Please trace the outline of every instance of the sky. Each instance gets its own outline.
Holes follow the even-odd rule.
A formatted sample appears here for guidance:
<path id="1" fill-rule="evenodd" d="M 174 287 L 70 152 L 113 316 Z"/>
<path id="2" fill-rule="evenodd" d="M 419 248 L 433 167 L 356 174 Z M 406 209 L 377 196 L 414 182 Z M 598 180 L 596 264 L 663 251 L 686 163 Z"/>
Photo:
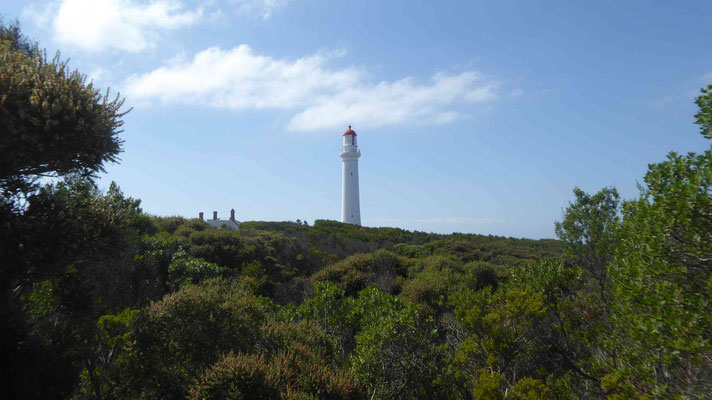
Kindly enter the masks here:
<path id="1" fill-rule="evenodd" d="M 141 199 L 144 211 L 153 215 L 196 217 L 200 211 L 226 218 L 233 207 L 239 220 L 339 220 L 341 201 L 341 136 L 350 123 L 358 135 L 362 155 L 359 163 L 361 214 L 363 226 L 387 226 L 438 233 L 460 232 L 534 238 L 554 238 L 554 224 L 572 199 L 574 186 L 591 193 L 614 185 L 625 199 L 635 198 L 649 163 L 664 161 L 668 152 L 702 152 L 710 146 L 693 123 L 699 89 L 712 83 L 712 1 L 572 1 L 220 0 L 92 0 L 6 1 L 0 6 L 5 22 L 18 19 L 23 32 L 52 54 L 57 51 L 97 87 L 125 97 L 124 140 L 120 163 L 108 165 L 98 184 L 104 188 L 115 180 L 126 195 Z"/>

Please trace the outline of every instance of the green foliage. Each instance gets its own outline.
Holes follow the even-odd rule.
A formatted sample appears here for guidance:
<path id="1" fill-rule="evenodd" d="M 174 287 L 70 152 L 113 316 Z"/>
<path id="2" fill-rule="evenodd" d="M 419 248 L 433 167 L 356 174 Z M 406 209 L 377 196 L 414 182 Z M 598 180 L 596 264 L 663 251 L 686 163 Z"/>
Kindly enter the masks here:
<path id="1" fill-rule="evenodd" d="M 546 357 L 547 347 L 540 335 L 543 318 L 546 312 L 543 296 L 538 293 L 514 288 L 510 290 L 499 290 L 494 293 L 486 289 L 478 292 L 465 294 L 469 299 L 470 307 L 458 310 L 463 326 L 468 335 L 459 347 L 455 357 L 456 361 L 474 372 L 484 367 L 504 374 L 507 382 L 514 382 L 516 376 L 531 376 L 537 373 Z"/>
<path id="2" fill-rule="evenodd" d="M 311 364 L 294 353 L 282 353 L 270 359 L 263 355 L 247 354 L 231 354 L 224 357 L 203 375 L 198 383 L 192 387 L 189 398 L 194 399 L 329 399 L 335 400 L 364 398 L 361 392 L 350 376 L 340 371 L 333 371 L 324 366 Z"/>
<path id="3" fill-rule="evenodd" d="M 496 287 L 506 274 L 502 269 L 485 262 L 473 262 L 464 264 L 455 258 L 440 255 L 421 258 L 412 263 L 409 269 L 408 278 L 404 281 L 401 296 L 420 306 L 423 312 L 428 315 L 438 316 L 448 312 L 450 308 L 448 302 L 451 295 L 468 289 L 481 289 L 488 286 Z"/>
<path id="4" fill-rule="evenodd" d="M 706 139 L 712 139 L 712 85 L 708 85 L 708 87 L 701 89 L 701 95 L 697 97 L 695 101 L 699 108 L 699 112 L 695 115 L 696 119 L 696 124 L 700 125 L 700 132 Z"/>
<path id="5" fill-rule="evenodd" d="M 619 371 L 605 375 L 602 379 L 601 387 L 608 393 L 607 400 L 627 400 L 641 398 L 645 399 L 648 396 L 636 396 L 635 389 L 628 379 L 625 379 L 624 374 Z"/>
<path id="6" fill-rule="evenodd" d="M 360 390 L 349 374 L 338 368 L 334 344 L 330 337 L 311 321 L 285 322 L 275 320 L 271 313 L 271 304 L 222 279 L 212 279 L 198 285 L 186 285 L 177 292 L 152 305 L 137 317 L 129 333 L 130 337 L 118 362 L 121 372 L 113 386 L 114 391 L 120 398 L 180 398 L 189 395 L 193 398 L 254 398 L 259 395 L 268 398 L 360 398 Z"/>
<path id="7" fill-rule="evenodd" d="M 52 185 L 46 185 L 29 197 L 27 209 L 23 216 L 23 246 L 26 251 L 26 257 L 16 260 L 24 264 L 20 268 L 24 269 L 24 279 L 31 280 L 51 278 L 58 279 L 58 295 L 69 309 L 84 313 L 86 309 L 93 309 L 100 298 L 101 308 L 122 307 L 133 302 L 131 295 L 139 294 L 142 289 L 129 278 L 134 271 L 132 264 L 132 249 L 135 238 L 140 234 L 135 225 L 141 212 L 139 207 L 140 201 L 125 197 L 113 182 L 107 193 L 101 193 L 90 180 L 69 176 L 65 181 Z"/>
<path id="8" fill-rule="evenodd" d="M 500 400 L 504 398 L 501 388 L 504 380 L 501 374 L 482 368 L 473 380 L 471 392 L 475 399 L 490 400 Z"/>
<path id="9" fill-rule="evenodd" d="M 240 232 L 261 231 L 279 232 L 291 236 L 295 236 L 309 232 L 309 226 L 290 221 L 277 222 L 271 221 L 245 221 L 240 224 Z"/>
<path id="10" fill-rule="evenodd" d="M 204 280 L 220 276 L 222 272 L 222 268 L 216 264 L 197 258 L 187 257 L 185 258 L 179 258 L 172 261 L 168 268 L 169 284 L 173 290 L 188 284 L 197 284 Z"/>
<path id="11" fill-rule="evenodd" d="M 79 371 L 99 356 L 91 353 L 95 340 L 95 317 L 135 304 L 135 298 L 145 297 L 146 289 L 142 282 L 134 280 L 136 269 L 132 263 L 134 239 L 142 233 L 140 202 L 124 196 L 114 183 L 106 193 L 101 193 L 90 180 L 70 176 L 62 182 L 45 186 L 27 196 L 27 204 L 23 214 L 12 216 L 13 226 L 6 232 L 15 239 L 5 245 L 18 247 L 3 250 L 2 282 L 4 291 L 2 308 L 6 323 L 5 327 L 15 332 L 2 334 L 9 361 L 13 359 L 13 371 L 25 378 L 9 377 L 9 381 L 3 387 L 18 391 L 17 396 L 23 397 L 22 393 L 42 393 L 45 387 L 57 393 L 68 393 L 76 382 Z M 46 386 L 37 385 L 31 381 L 42 375 L 47 382 Z M 63 387 L 55 386 L 50 375 L 61 379 Z M 60 354 L 57 359 L 49 360 Z"/>
<path id="12" fill-rule="evenodd" d="M 242 270 L 241 282 L 250 289 L 252 293 L 260 295 L 266 295 L 271 293 L 272 283 L 266 273 L 265 269 L 259 261 L 254 261 L 245 265 Z"/>
<path id="13" fill-rule="evenodd" d="M 274 381 L 273 372 L 264 355 L 242 354 L 237 355 L 230 353 L 222 358 L 201 377 L 199 383 L 191 388 L 189 398 L 197 400 L 230 400 L 253 399 L 259 400 L 266 399 L 280 399 L 280 394 Z"/>
<path id="14" fill-rule="evenodd" d="M 357 301 L 353 303 L 353 312 L 360 317 L 359 325 L 361 328 L 355 337 L 356 346 L 351 356 L 351 368 L 357 381 L 365 385 L 372 398 L 432 398 L 437 389 L 430 387 L 436 376 L 432 375 L 437 369 L 434 364 L 438 362 L 437 350 L 433 328 L 428 322 L 421 319 L 416 308 L 410 304 L 373 286 L 360 292 Z"/>
<path id="15" fill-rule="evenodd" d="M 553 240 L 537 240 L 506 238 L 489 235 L 463 234 L 442 235 L 422 232 L 411 232 L 395 228 L 371 228 L 325 220 L 316 220 L 313 227 L 289 222 L 264 222 L 250 221 L 242 223 L 240 233 L 251 237 L 266 232 L 282 234 L 295 239 L 321 256 L 319 266 L 359 253 L 368 253 L 380 249 L 390 249 L 401 256 L 416 258 L 432 255 L 455 256 L 464 262 L 485 261 L 498 265 L 522 265 L 539 259 L 557 257 L 561 249 L 560 242 Z"/>
<path id="16" fill-rule="evenodd" d="M 124 348 L 131 340 L 130 327 L 138 315 L 140 311 L 128 308 L 116 314 L 108 314 L 100 317 L 96 324 L 96 335 L 94 343 L 94 353 L 96 357 L 88 358 L 80 375 L 80 392 L 83 397 L 94 398 L 112 398 L 116 396 L 115 382 L 118 378 L 118 370 L 122 367 L 114 360 L 120 356 Z"/>
<path id="17" fill-rule="evenodd" d="M 366 386 L 369 396 L 373 398 L 432 398 L 441 395 L 442 389 L 436 384 L 436 376 L 441 360 L 436 339 L 436 328 L 433 322 L 421 317 L 416 306 L 396 296 L 385 293 L 376 286 L 369 287 L 359 292 L 356 298 L 344 297 L 344 292 L 331 282 L 317 282 L 313 296 L 305 300 L 293 313 L 294 317 L 315 321 L 337 344 L 338 360 L 348 363 L 356 380 Z"/>
<path id="18" fill-rule="evenodd" d="M 0 39 L 10 44 L 13 50 L 19 51 L 29 56 L 40 52 L 38 44 L 32 41 L 21 33 L 19 21 L 15 20 L 10 25 L 6 25 L 0 16 Z"/>
<path id="19" fill-rule="evenodd" d="M 496 265 L 505 265 L 518 266 L 525 265 L 537 260 L 557 257 L 561 251 L 560 242 L 546 239 L 540 240 L 506 238 L 502 237 L 471 234 L 454 233 L 444 237 L 440 240 L 435 241 L 423 246 L 430 249 L 432 254 L 458 258 L 463 262 L 484 261 Z"/>
<path id="20" fill-rule="evenodd" d="M 348 399 L 363 398 L 362 391 L 348 372 L 341 368 L 337 362 L 334 343 L 330 337 L 315 324 L 310 321 L 302 321 L 295 323 L 273 322 L 262 328 L 268 338 L 267 353 L 273 355 L 271 362 L 271 369 L 280 383 L 279 388 L 283 398 L 307 398 Z"/>
<path id="21" fill-rule="evenodd" d="M 136 253 L 134 257 L 134 261 L 137 268 L 137 272 L 135 279 L 142 281 L 145 285 L 154 288 L 154 289 L 145 300 L 147 304 L 149 300 L 157 299 L 168 291 L 169 267 L 174 261 L 188 256 L 186 252 L 181 246 L 180 239 L 164 232 L 160 232 L 154 235 L 145 235 L 138 240 L 136 246 Z M 172 286 L 176 286 L 176 282 L 172 282 Z"/>
<path id="22" fill-rule="evenodd" d="M 176 232 L 178 228 L 184 226 L 189 221 L 182 217 L 174 216 L 172 217 L 153 217 L 153 222 L 158 232 L 166 232 L 172 235 Z M 208 224 L 202 223 L 206 226 Z M 184 234 L 180 236 L 185 236 Z"/>
<path id="23" fill-rule="evenodd" d="M 516 382 L 511 391 L 508 392 L 507 399 L 516 400 L 546 400 L 552 398 L 552 392 L 546 385 L 536 379 L 528 378 L 522 378 Z"/>
<path id="24" fill-rule="evenodd" d="M 306 319 L 314 322 L 337 344 L 336 353 L 341 361 L 345 361 L 355 346 L 354 336 L 358 327 L 357 320 L 358 316 L 353 313 L 353 299 L 343 297 L 345 292 L 332 283 L 327 281 L 316 282 L 312 296 L 304 300 L 304 302 L 294 309 L 290 319 Z"/>
<path id="25" fill-rule="evenodd" d="M 405 243 L 399 243 L 394 245 L 392 250 L 399 255 L 411 258 L 417 258 L 424 257 L 431 254 L 430 251 L 432 250 L 428 248 L 433 246 L 414 245 Z"/>
<path id="26" fill-rule="evenodd" d="M 0 124 L 4 133 L 0 138 L 0 187 L 6 195 L 30 191 L 36 179 L 41 176 L 52 176 L 76 173 L 87 175 L 103 170 L 104 163 L 117 161 L 117 155 L 121 150 L 121 141 L 118 136 L 125 112 L 118 112 L 124 102 L 118 97 L 111 99 L 86 82 L 86 77 L 77 71 L 70 71 L 66 61 L 61 61 L 58 54 L 51 60 L 35 46 L 29 46 L 16 27 L 0 25 Z"/>
<path id="27" fill-rule="evenodd" d="M 384 250 L 379 250 L 372 253 L 353 255 L 344 260 L 329 266 L 314 274 L 312 279 L 316 282 L 327 280 L 335 283 L 349 295 L 353 296 L 357 292 L 374 283 L 387 292 L 395 292 L 399 290 L 396 279 L 399 276 L 405 276 L 407 271 L 406 260 L 392 252 Z"/>
<path id="28" fill-rule="evenodd" d="M 712 349 L 712 269 L 709 261 L 712 254 L 712 153 L 708 151 L 700 155 L 690 154 L 684 157 L 671 153 L 666 162 L 650 165 L 639 200 L 625 203 L 621 239 L 621 243 L 616 252 L 614 262 L 609 269 L 614 297 L 612 304 L 613 334 L 608 342 L 612 358 L 621 371 L 615 378 L 632 384 L 637 395 L 670 397 L 679 396 L 698 396 L 702 398 L 711 394 L 712 368 L 709 353 Z"/>
<path id="29" fill-rule="evenodd" d="M 454 283 L 454 274 L 447 270 L 434 271 L 428 270 L 419 273 L 406 281 L 403 286 L 401 296 L 420 306 L 423 311 L 426 315 L 436 315 L 445 311 L 445 306 L 447 298 L 453 286 L 450 285 Z"/>
<path id="30" fill-rule="evenodd" d="M 588 272 L 591 278 L 595 279 L 598 283 L 601 299 L 605 298 L 607 279 L 606 269 L 612 258 L 613 252 L 617 242 L 617 232 L 620 222 L 620 202 L 618 193 L 615 188 L 605 188 L 592 196 L 578 188 L 574 188 L 576 199 L 565 211 L 563 220 L 555 224 L 556 235 L 566 244 L 565 252 L 568 259 Z"/>
<path id="31" fill-rule="evenodd" d="M 0 175 L 0 318 L 3 322 L 0 332 L 0 346 L 3 355 L 0 369 L 7 372 L 0 380 L 0 398 L 39 398 L 67 396 L 73 389 L 83 359 L 90 359 L 84 349 L 93 328 L 93 317 L 127 302 L 131 290 L 125 271 L 131 257 L 131 238 L 146 227 L 136 200 L 125 198 L 113 183 L 107 194 L 100 194 L 90 180 L 79 179 L 70 175 L 89 176 L 103 170 L 105 162 L 115 162 L 121 149 L 120 132 L 123 100 L 101 95 L 78 71 L 71 71 L 58 55 L 49 60 L 39 46 L 23 36 L 17 24 L 6 26 L 0 19 Z M 38 189 L 38 178 L 54 176 L 70 176 L 65 182 Z M 41 296 L 35 296 L 38 290 L 48 290 Z"/>
<path id="32" fill-rule="evenodd" d="M 416 231 L 412 232 L 397 228 L 371 228 L 350 224 L 346 224 L 334 221 L 324 220 L 315 220 L 313 228 L 309 231 L 311 236 L 318 237 L 346 238 L 364 242 L 387 242 L 391 244 L 398 243 L 407 243 L 420 244 L 428 242 L 434 235 Z"/>
<path id="33" fill-rule="evenodd" d="M 595 356 L 602 351 L 597 340 L 598 335 L 602 333 L 600 304 L 590 302 L 589 297 L 597 295 L 585 284 L 583 269 L 571 267 L 560 261 L 543 261 L 512 272 L 510 281 L 495 290 L 491 287 L 480 290 L 465 290 L 452 296 L 450 300 L 463 330 L 455 344 L 454 355 L 449 368 L 460 385 L 469 386 L 475 398 L 508 398 L 515 395 L 548 398 L 552 392 L 559 398 L 569 398 L 575 395 L 585 398 L 600 397 L 600 372 Z"/>
<path id="34" fill-rule="evenodd" d="M 127 333 L 128 328 L 136 318 L 139 313 L 139 310 L 129 309 L 127 308 L 117 314 L 112 314 L 101 316 L 97 322 L 97 330 L 102 342 L 105 343 L 112 348 L 117 348 L 123 346 L 125 342 L 129 339 L 129 335 Z"/>
<path id="35" fill-rule="evenodd" d="M 167 267 L 174 260 L 180 258 L 187 257 L 186 251 L 182 248 L 180 238 L 163 232 L 160 232 L 154 235 L 145 235 L 137 242 L 137 255 L 134 257 L 137 262 L 149 264 L 159 264 Z"/>
<path id="36" fill-rule="evenodd" d="M 232 230 L 211 230 L 191 231 L 183 242 L 186 249 L 191 256 L 204 259 L 230 269 L 238 271 L 244 261 L 247 261 L 248 255 L 251 250 L 247 240 L 242 237 L 236 232 Z"/>
<path id="37" fill-rule="evenodd" d="M 189 236 L 191 232 L 196 232 L 214 229 L 205 222 L 199 219 L 189 219 L 183 221 L 181 217 L 182 223 L 174 230 L 173 234 L 180 237 L 184 237 Z"/>
<path id="38" fill-rule="evenodd" d="M 153 304 L 138 317 L 132 329 L 132 344 L 126 349 L 119 389 L 123 397 L 145 396 L 149 398 L 181 398 L 185 396 L 191 383 L 199 378 L 205 369 L 211 367 L 223 354 L 254 351 L 262 340 L 261 326 L 267 317 L 263 305 L 249 293 L 220 279 L 205 281 L 201 286 L 189 285 Z"/>

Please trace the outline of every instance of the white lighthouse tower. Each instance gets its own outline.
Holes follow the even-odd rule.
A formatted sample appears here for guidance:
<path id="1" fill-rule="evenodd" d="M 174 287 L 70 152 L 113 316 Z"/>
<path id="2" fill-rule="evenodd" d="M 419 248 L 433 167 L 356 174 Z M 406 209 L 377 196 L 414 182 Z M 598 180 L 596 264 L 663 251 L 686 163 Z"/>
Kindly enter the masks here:
<path id="1" fill-rule="evenodd" d="M 352 130 L 350 124 L 348 129 L 343 135 L 343 147 L 340 156 L 342 159 L 342 203 L 341 222 L 350 224 L 361 225 L 359 195 L 358 160 L 360 156 L 360 151 L 357 145 L 356 132 Z"/>

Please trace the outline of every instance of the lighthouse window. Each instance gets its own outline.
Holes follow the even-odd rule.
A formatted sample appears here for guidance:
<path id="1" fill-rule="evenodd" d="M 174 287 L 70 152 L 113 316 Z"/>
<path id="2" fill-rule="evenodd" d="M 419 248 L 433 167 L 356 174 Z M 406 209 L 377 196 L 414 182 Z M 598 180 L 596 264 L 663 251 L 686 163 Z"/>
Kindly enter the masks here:
<path id="1" fill-rule="evenodd" d="M 350 173 L 351 176 L 353 176 L 353 173 Z"/>

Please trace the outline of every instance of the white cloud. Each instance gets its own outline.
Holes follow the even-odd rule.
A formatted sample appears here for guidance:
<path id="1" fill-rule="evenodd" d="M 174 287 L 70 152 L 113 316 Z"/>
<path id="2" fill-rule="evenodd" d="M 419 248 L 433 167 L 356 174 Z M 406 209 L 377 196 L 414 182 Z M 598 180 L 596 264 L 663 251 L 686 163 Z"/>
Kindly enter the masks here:
<path id="1" fill-rule="evenodd" d="M 339 126 L 350 121 L 359 121 L 360 126 L 387 126 L 409 121 L 444 124 L 464 116 L 450 107 L 460 103 L 476 103 L 494 99 L 495 95 L 495 85 L 481 81 L 475 72 L 470 71 L 454 75 L 437 74 L 425 84 L 417 84 L 411 77 L 393 82 L 382 82 L 371 85 L 359 82 L 359 85 L 340 91 L 336 91 L 329 96 L 297 113 L 290 121 L 290 128 L 300 131 L 306 131 Z"/>
<path id="2" fill-rule="evenodd" d="M 483 225 L 495 224 L 504 222 L 504 220 L 496 218 L 488 217 L 481 218 L 459 217 L 437 217 L 433 218 L 417 219 L 413 221 L 426 224 L 442 224 L 446 223 L 453 224 L 459 223 L 460 224 Z"/>
<path id="3" fill-rule="evenodd" d="M 251 109 L 283 109 L 294 113 L 289 123 L 289 128 L 298 131 L 311 131 L 342 126 L 351 121 L 363 127 L 386 126 L 405 122 L 442 124 L 467 116 L 468 107 L 494 100 L 497 96 L 497 84 L 483 78 L 473 70 L 455 74 L 436 74 L 426 82 L 420 83 L 409 77 L 390 82 L 370 83 L 364 70 L 352 67 L 337 69 L 327 67 L 328 61 L 343 54 L 335 53 L 327 54 L 321 53 L 293 60 L 280 60 L 256 54 L 246 44 L 226 51 L 214 47 L 200 52 L 191 60 L 177 59 L 160 68 L 146 74 L 129 78 L 125 85 L 127 95 L 134 101 L 158 100 L 165 103 L 184 103 L 236 110 Z"/>
<path id="4" fill-rule="evenodd" d="M 36 4 L 30 4 L 23 8 L 22 13 L 23 20 L 29 20 L 33 22 L 36 26 L 44 27 L 51 24 L 53 16 L 56 12 L 56 4 L 44 5 L 40 6 Z"/>
<path id="5" fill-rule="evenodd" d="M 374 218 L 364 219 L 364 224 L 372 226 L 421 226 L 415 229 L 430 229 L 434 227 L 447 225 L 451 226 L 470 227 L 494 225 L 499 225 L 506 222 L 504 219 L 489 217 L 478 218 L 459 216 L 449 216 L 445 217 L 434 217 L 414 219 L 410 218 Z M 428 226 L 431 228 L 423 228 Z"/>
<path id="6" fill-rule="evenodd" d="M 87 74 L 87 78 L 89 82 L 95 82 L 102 79 L 103 78 L 107 77 L 109 75 L 109 71 L 105 69 L 98 66 L 94 66 L 90 73 Z"/>
<path id="7" fill-rule="evenodd" d="M 193 24 L 202 16 L 202 9 L 186 12 L 179 1 L 171 0 L 153 0 L 149 2 L 143 2 L 132 0 L 62 0 L 57 4 L 49 5 L 56 8 L 56 14 L 53 21 L 56 39 L 63 43 L 75 45 L 85 50 L 98 51 L 113 49 L 131 52 L 138 52 L 155 46 L 159 31 L 174 29 Z"/>
<path id="8" fill-rule="evenodd" d="M 260 16 L 265 19 L 270 17 L 274 11 L 287 5 L 292 0 L 233 0 L 230 2 L 237 7 L 237 12 L 240 13 Z"/>
<path id="9" fill-rule="evenodd" d="M 524 91 L 520 88 L 515 88 L 517 89 L 512 90 L 510 94 L 510 97 L 514 99 L 514 98 L 518 98 L 523 96 L 524 95 Z"/>
<path id="10" fill-rule="evenodd" d="M 223 51 L 218 48 L 210 48 L 197 54 L 193 60 L 185 62 L 175 59 L 166 67 L 160 68 L 144 75 L 131 77 L 127 83 L 127 91 L 130 96 L 139 99 L 157 98 L 165 102 L 180 102 L 196 104 L 206 104 L 218 108 L 233 109 L 256 108 L 291 108 L 314 101 L 313 96 L 347 88 L 357 83 L 360 78 L 360 72 L 354 69 L 346 69 L 339 71 L 328 71 L 321 67 L 331 55 L 321 54 L 299 59 L 293 62 L 279 61 L 268 57 L 255 55 L 248 46 L 242 45 L 228 51 Z"/>

